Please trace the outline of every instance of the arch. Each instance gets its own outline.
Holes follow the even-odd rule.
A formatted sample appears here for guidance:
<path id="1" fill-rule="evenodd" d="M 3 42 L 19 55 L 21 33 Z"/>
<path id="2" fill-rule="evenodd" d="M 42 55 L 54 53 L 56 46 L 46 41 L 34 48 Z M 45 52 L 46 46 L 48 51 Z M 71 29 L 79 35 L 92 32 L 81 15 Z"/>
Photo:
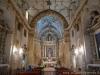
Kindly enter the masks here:
<path id="1" fill-rule="evenodd" d="M 90 12 L 90 25 L 94 25 L 93 24 L 92 24 L 95 18 L 100 15 L 100 12 L 98 10 L 94 10 Z M 97 22 L 95 20 L 95 23 L 94 24 Z"/>
<path id="2" fill-rule="evenodd" d="M 96 19 L 98 16 L 100 19 L 100 7 L 99 7 L 93 6 L 95 7 L 91 7 L 91 10 L 90 8 L 88 12 L 84 17 L 84 33 L 85 41 L 90 43 L 87 44 L 89 45 L 85 47 L 89 49 L 87 50 L 92 52 L 90 53 L 95 53 L 97 56 L 96 50 L 97 50 L 95 45 L 96 43 L 95 39 L 96 41 L 95 36 L 95 32 L 94 34 L 95 30 L 99 27 L 93 25 L 97 24 L 95 23 L 97 22 Z M 91 44 L 94 44 L 92 47 Z M 95 57 L 97 57 L 96 55 Z M 94 21 L 94 22 L 93 23 L 93 21 Z M 94 35 L 91 35 L 92 34 Z M 95 50 L 94 51 L 94 49 L 95 49 Z"/>
<path id="3" fill-rule="evenodd" d="M 68 23 L 63 15 L 62 15 L 58 12 L 53 10 L 47 9 L 49 10 L 45 10 L 41 12 L 34 17 L 33 18 L 30 24 L 31 27 L 34 28 L 38 20 L 45 16 L 51 15 L 49 16 L 56 16 L 60 21 L 61 19 L 62 24 L 63 22 L 64 28 L 67 28 L 68 27 Z"/>
<path id="4" fill-rule="evenodd" d="M 97 10 L 95 10 L 90 13 L 90 14 L 94 16 L 96 16 L 100 14 Z"/>
<path id="5" fill-rule="evenodd" d="M 90 13 L 94 11 L 96 11 L 100 13 L 100 6 L 95 5 L 91 6 L 90 8 L 88 8 Z"/>
<path id="6" fill-rule="evenodd" d="M 95 7 L 92 6 L 88 12 L 84 17 L 84 28 L 85 26 L 84 31 L 87 32 L 87 29 L 93 25 L 93 23 L 92 25 L 93 21 L 95 18 L 96 17 L 100 15 L 100 7 L 94 6 Z"/>

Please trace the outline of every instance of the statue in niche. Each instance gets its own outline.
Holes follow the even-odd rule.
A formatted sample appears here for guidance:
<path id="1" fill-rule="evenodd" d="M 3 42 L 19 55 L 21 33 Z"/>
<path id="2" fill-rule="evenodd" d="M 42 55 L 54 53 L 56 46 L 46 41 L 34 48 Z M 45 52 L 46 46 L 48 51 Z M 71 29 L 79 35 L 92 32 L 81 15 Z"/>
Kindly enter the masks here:
<path id="1" fill-rule="evenodd" d="M 52 48 L 48 48 L 48 56 L 50 59 L 53 55 L 53 49 Z"/>

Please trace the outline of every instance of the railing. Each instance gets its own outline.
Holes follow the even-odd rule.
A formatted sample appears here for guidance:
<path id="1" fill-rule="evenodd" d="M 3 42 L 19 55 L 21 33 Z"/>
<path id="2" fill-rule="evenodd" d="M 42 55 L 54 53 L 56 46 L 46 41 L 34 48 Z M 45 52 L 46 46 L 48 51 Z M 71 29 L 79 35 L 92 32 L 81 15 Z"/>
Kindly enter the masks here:
<path id="1" fill-rule="evenodd" d="M 56 71 L 42 71 L 42 75 L 56 75 Z"/>
<path id="2" fill-rule="evenodd" d="M 41 73 L 31 71 L 31 72 L 15 71 L 5 70 L 2 69 L 2 71 L 0 68 L 0 75 L 100 75 L 100 72 L 76 72 L 78 73 L 72 72 L 64 72 L 50 71 L 41 71 Z"/>

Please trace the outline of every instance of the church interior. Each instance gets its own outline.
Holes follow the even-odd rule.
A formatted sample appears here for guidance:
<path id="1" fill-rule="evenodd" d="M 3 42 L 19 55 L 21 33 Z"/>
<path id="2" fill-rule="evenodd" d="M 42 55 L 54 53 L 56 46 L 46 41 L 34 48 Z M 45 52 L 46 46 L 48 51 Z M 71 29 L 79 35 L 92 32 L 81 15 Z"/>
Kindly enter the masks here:
<path id="1" fill-rule="evenodd" d="M 0 0 L 0 75 L 100 75 L 100 0 Z"/>

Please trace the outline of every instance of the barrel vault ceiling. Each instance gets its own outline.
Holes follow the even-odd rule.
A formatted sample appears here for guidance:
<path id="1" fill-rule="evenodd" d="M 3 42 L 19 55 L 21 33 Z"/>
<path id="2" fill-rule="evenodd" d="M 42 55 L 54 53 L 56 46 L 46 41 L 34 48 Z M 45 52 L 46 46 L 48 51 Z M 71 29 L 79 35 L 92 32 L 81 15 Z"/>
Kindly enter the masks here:
<path id="1" fill-rule="evenodd" d="M 49 9 L 54 10 L 58 12 L 65 17 L 68 22 L 69 20 L 70 13 L 69 12 L 70 8 L 69 10 L 70 4 L 72 0 L 22 0 L 24 1 L 24 5 L 27 9 L 28 13 L 29 11 L 30 16 L 34 17 L 36 15 L 40 12 L 44 10 L 45 10 Z M 25 3 L 26 3 L 26 4 L 25 5 Z"/>

